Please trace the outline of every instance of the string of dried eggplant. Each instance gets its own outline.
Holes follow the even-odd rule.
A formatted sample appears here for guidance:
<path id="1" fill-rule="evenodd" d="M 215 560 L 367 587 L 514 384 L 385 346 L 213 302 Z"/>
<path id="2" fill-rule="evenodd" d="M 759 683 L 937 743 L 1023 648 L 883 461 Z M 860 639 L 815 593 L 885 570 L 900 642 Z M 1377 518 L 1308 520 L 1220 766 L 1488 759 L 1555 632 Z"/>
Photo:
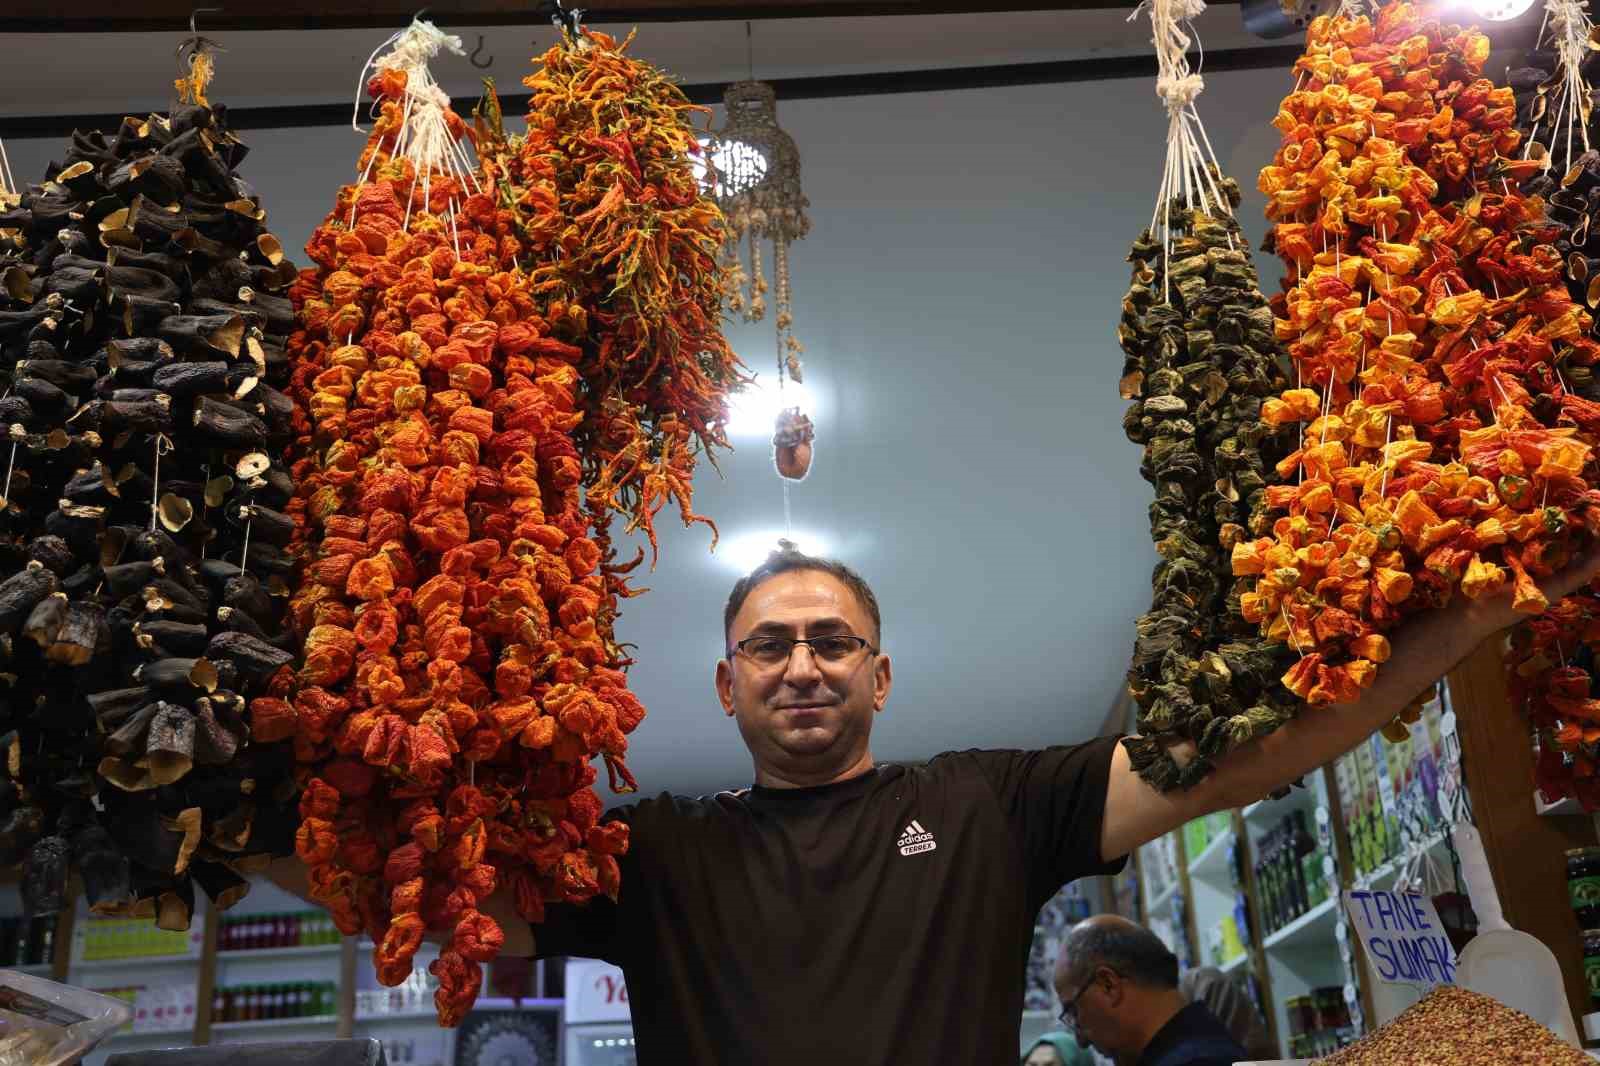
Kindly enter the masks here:
<path id="1" fill-rule="evenodd" d="M 0 682 L 7 773 L 0 783 L 0 862 L 23 862 L 23 900 L 30 913 L 49 914 L 63 904 L 69 872 L 80 873 L 92 912 L 152 916 L 166 929 L 188 927 L 196 880 L 219 908 L 246 891 L 240 873 L 290 849 L 294 824 L 281 813 L 294 795 L 287 748 L 251 739 L 247 699 L 278 684 L 291 655 L 278 633 L 289 559 L 291 481 L 278 456 L 291 433 L 282 342 L 293 322 L 286 290 L 296 273 L 267 227 L 260 199 L 236 171 L 247 149 L 228 128 L 225 108 L 203 104 L 207 64 L 178 84 L 184 101 L 169 114 L 127 119 L 114 133 L 76 131 L 48 180 L 6 200 L 0 219 L 0 372 L 5 384 L 0 410 L 9 440 L 0 511 Z"/>
<path id="2" fill-rule="evenodd" d="M 1152 225 L 1132 246 L 1133 274 L 1118 332 L 1125 358 L 1120 392 L 1133 402 L 1123 420 L 1128 437 L 1146 448 L 1141 473 L 1156 489 L 1150 512 L 1151 534 L 1161 558 L 1154 576 L 1152 609 L 1140 617 L 1128 685 L 1137 705 L 1139 738 L 1125 741 L 1134 768 L 1161 790 L 1191 785 L 1209 772 L 1214 758 L 1288 720 L 1296 704 L 1277 681 L 1291 655 L 1261 640 L 1237 613 L 1238 594 L 1226 554 L 1249 529 L 1258 528 L 1269 466 L 1284 451 L 1283 435 L 1260 424 L 1260 404 L 1286 384 L 1271 316 L 1233 212 L 1239 202 L 1238 186 L 1217 169 L 1193 102 L 1204 85 L 1183 59 L 1190 42 L 1184 23 L 1200 9 L 1162 2 L 1150 5 L 1158 56 L 1157 90 L 1168 110 L 1167 156 Z M 1181 769 L 1166 749 L 1184 741 L 1193 741 L 1199 754 Z"/>

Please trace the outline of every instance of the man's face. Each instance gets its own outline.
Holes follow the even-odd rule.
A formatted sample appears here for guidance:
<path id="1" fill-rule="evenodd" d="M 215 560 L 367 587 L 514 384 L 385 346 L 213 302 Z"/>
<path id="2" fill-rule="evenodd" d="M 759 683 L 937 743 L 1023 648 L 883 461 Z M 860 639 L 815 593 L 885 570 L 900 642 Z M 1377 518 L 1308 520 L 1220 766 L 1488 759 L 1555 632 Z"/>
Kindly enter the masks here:
<path id="1" fill-rule="evenodd" d="M 1123 1000 L 1124 985 L 1117 974 L 1103 967 L 1098 967 L 1089 974 L 1073 973 L 1057 976 L 1057 993 L 1064 1007 L 1074 1004 L 1075 1024 L 1072 1028 L 1081 1047 L 1093 1047 L 1103 1054 L 1114 1057 L 1127 1050 L 1118 1017 L 1118 1008 Z"/>
<path id="2" fill-rule="evenodd" d="M 766 666 L 737 651 L 717 664 L 718 696 L 727 715 L 734 717 L 759 769 L 768 768 L 780 774 L 805 774 L 845 768 L 865 755 L 873 717 L 887 699 L 891 679 L 889 658 L 868 648 L 832 662 L 816 655 L 806 646 L 796 646 L 786 661 Z M 737 614 L 728 635 L 730 649 L 749 637 L 768 636 L 802 639 L 833 635 L 858 635 L 876 647 L 879 640 L 867 611 L 845 584 L 826 572 L 801 570 L 775 575 L 753 589 Z"/>
<path id="3" fill-rule="evenodd" d="M 1024 1061 L 1024 1066 L 1064 1066 L 1061 1057 L 1054 1047 L 1047 1044 L 1040 1044 L 1032 1050 Z"/>

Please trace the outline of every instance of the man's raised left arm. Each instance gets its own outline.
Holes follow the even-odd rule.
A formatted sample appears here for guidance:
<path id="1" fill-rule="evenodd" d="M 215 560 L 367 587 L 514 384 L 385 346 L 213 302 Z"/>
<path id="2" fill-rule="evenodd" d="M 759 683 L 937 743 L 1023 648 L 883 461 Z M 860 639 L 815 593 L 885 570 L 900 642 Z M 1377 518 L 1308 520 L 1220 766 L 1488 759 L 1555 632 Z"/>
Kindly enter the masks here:
<path id="1" fill-rule="evenodd" d="M 1137 776 L 1122 745 L 1117 746 L 1111 766 L 1101 838 L 1101 856 L 1108 859 L 1119 857 L 1200 815 L 1246 805 L 1341 756 L 1385 724 L 1483 642 L 1525 616 L 1512 611 L 1509 594 L 1482 601 L 1457 600 L 1444 609 L 1422 612 L 1406 620 L 1391 636 L 1392 657 L 1378 669 L 1374 683 L 1352 704 L 1307 708 L 1285 725 L 1218 758 L 1214 772 L 1190 789 L 1162 793 Z M 1551 603 L 1579 588 L 1600 570 L 1599 549 L 1541 585 Z M 1182 763 L 1186 754 L 1180 747 L 1172 752 Z"/>

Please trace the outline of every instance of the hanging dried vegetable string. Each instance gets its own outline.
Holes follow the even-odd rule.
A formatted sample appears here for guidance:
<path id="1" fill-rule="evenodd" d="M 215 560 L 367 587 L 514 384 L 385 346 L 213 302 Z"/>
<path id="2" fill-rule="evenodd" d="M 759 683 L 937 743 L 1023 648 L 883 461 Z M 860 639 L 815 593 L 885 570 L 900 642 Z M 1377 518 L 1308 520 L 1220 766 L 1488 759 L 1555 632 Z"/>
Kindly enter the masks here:
<path id="1" fill-rule="evenodd" d="M 1281 436 L 1260 425 L 1260 403 L 1286 384 L 1271 317 L 1233 213 L 1239 190 L 1216 166 L 1193 102 L 1204 85 L 1183 57 L 1190 42 L 1181 25 L 1202 11 L 1201 5 L 1151 2 L 1159 69 L 1157 89 L 1168 111 L 1167 157 L 1151 227 L 1132 247 L 1133 277 L 1118 332 L 1125 355 L 1121 394 L 1134 402 L 1123 419 L 1128 438 L 1146 447 L 1141 472 L 1157 490 L 1150 508 L 1151 533 L 1162 559 L 1156 570 L 1152 609 L 1140 618 L 1129 684 L 1139 708 L 1139 740 L 1126 742 L 1135 768 L 1161 790 L 1193 784 L 1209 770 L 1213 758 L 1287 720 L 1295 703 L 1276 680 L 1293 656 L 1263 641 L 1239 617 L 1226 551 L 1257 524 L 1267 479 L 1264 464 L 1285 450 Z M 1181 770 L 1165 749 L 1186 739 L 1195 742 L 1200 755 Z"/>
<path id="2" fill-rule="evenodd" d="M 307 778 L 297 847 L 317 897 L 347 934 L 363 929 L 374 938 L 377 976 L 391 986 L 406 979 L 425 932 L 442 934 L 447 946 L 430 969 L 441 982 L 435 1000 L 441 1023 L 454 1026 L 470 1007 L 503 934 L 479 906 L 498 885 L 510 888 L 521 916 L 537 924 L 546 901 L 578 902 L 617 891 L 626 826 L 600 826 L 593 756 L 604 758 L 616 789 L 634 786 L 622 757 L 644 710 L 627 690 L 609 622 L 620 583 L 603 530 L 591 530 L 581 493 L 583 469 L 574 434 L 584 420 L 578 347 L 554 337 L 517 260 L 528 252 L 498 180 L 481 183 L 464 161 L 471 136 L 421 69 L 438 49 L 460 45 L 422 22 L 402 33 L 369 85 L 379 109 L 354 185 L 346 186 L 308 248 L 319 269 L 304 272 L 294 290 L 304 327 L 293 339 L 296 392 L 306 412 L 296 449 L 304 576 L 291 607 L 305 655 L 289 698 L 263 708 L 293 739 Z"/>
<path id="3" fill-rule="evenodd" d="M 1597 64 L 1593 29 L 1583 5 L 1569 0 L 1549 0 L 1539 42 L 1522 67 L 1509 72 L 1508 79 L 1517 97 L 1517 123 L 1524 136 L 1523 156 L 1540 163 L 1542 170 L 1523 183 L 1524 194 L 1546 198 L 1554 248 L 1564 256 L 1565 276 L 1571 297 L 1593 310 L 1600 302 L 1600 231 L 1591 222 L 1600 207 L 1600 153 L 1591 148 L 1600 132 L 1595 129 L 1589 78 Z M 1526 719 L 1537 744 L 1536 785 L 1550 803 L 1572 795 L 1588 810 L 1600 809 L 1600 719 L 1597 715 L 1594 651 L 1600 632 L 1595 621 L 1600 602 L 1592 588 L 1564 600 L 1514 630 L 1505 655 L 1510 702 Z M 1587 412 L 1600 394 L 1591 366 L 1567 364 L 1557 369 L 1560 384 L 1574 393 L 1563 405 Z"/>
<path id="4" fill-rule="evenodd" d="M 510 144 L 491 123 L 486 156 L 489 175 L 514 201 L 533 267 L 534 292 L 553 333 L 578 348 L 584 420 L 577 433 L 586 501 L 598 535 L 605 539 L 609 511 L 626 517 L 628 532 L 643 529 L 656 556 L 655 515 L 675 501 L 685 524 L 704 523 L 716 538 L 715 523 L 692 510 L 692 480 L 698 454 L 726 447 L 727 394 L 747 379 L 721 331 L 721 279 L 716 256 L 724 237 L 724 221 L 696 178 L 694 160 L 701 152 L 690 117 L 705 110 L 689 103 L 674 80 L 626 53 L 630 43 L 582 28 L 540 57 L 525 83 L 532 91 L 526 136 Z M 607 559 L 606 573 L 624 574 Z"/>
<path id="5" fill-rule="evenodd" d="M 294 277 L 253 190 L 236 172 L 247 149 L 228 129 L 225 110 L 204 101 L 213 64 L 197 40 L 177 84 L 181 101 L 170 114 L 126 119 L 114 135 L 77 131 L 48 182 L 0 196 L 0 369 L 5 383 L 0 412 L 10 441 L 0 514 L 0 614 L 5 659 L 0 707 L 8 770 L 0 786 L 0 862 L 23 860 L 23 901 L 31 913 L 51 913 L 63 903 L 69 870 L 79 873 L 93 913 L 153 917 L 165 928 L 186 929 L 194 909 L 194 881 L 223 909 L 244 895 L 246 872 L 291 847 L 293 787 L 287 747 L 251 740 L 247 700 L 273 687 L 275 672 L 293 658 L 277 634 L 288 572 L 292 482 L 278 460 L 292 427 L 282 343 L 293 325 L 286 289 Z M 257 541 L 247 558 L 242 545 L 252 527 Z"/>
<path id="6" fill-rule="evenodd" d="M 1300 384 L 1262 409 L 1270 424 L 1302 423 L 1304 444 L 1278 467 L 1294 484 L 1268 490 L 1277 519 L 1270 536 L 1235 546 L 1234 570 L 1257 581 L 1241 601 L 1246 617 L 1305 653 L 1283 681 L 1312 704 L 1354 701 L 1389 653 L 1385 633 L 1411 612 L 1444 605 L 1458 589 L 1471 599 L 1510 588 L 1516 608 L 1535 613 L 1546 606 L 1534 580 L 1558 569 L 1598 519 L 1586 477 L 1592 450 L 1556 365 L 1590 365 L 1600 352 L 1588 336 L 1592 319 L 1568 298 L 1541 205 L 1513 189 L 1538 164 L 1518 159 L 1512 94 L 1479 76 L 1490 47 L 1482 33 L 1448 27 L 1399 2 L 1382 9 L 1375 26 L 1365 18 L 1317 18 L 1296 68 L 1300 82 L 1274 120 L 1285 142 L 1260 178 L 1275 225 L 1269 243 L 1292 268 L 1285 295 L 1275 305 Z"/>

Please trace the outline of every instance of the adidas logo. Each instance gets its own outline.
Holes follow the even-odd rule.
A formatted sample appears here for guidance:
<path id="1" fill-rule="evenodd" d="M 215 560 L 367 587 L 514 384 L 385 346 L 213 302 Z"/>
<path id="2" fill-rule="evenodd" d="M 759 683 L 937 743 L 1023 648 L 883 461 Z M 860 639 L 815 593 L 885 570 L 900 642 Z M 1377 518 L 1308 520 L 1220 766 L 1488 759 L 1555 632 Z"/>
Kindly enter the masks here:
<path id="1" fill-rule="evenodd" d="M 935 850 L 937 846 L 933 834 L 922 827 L 919 821 L 913 820 L 903 831 L 898 838 L 897 843 L 901 855 L 908 856 Z"/>

